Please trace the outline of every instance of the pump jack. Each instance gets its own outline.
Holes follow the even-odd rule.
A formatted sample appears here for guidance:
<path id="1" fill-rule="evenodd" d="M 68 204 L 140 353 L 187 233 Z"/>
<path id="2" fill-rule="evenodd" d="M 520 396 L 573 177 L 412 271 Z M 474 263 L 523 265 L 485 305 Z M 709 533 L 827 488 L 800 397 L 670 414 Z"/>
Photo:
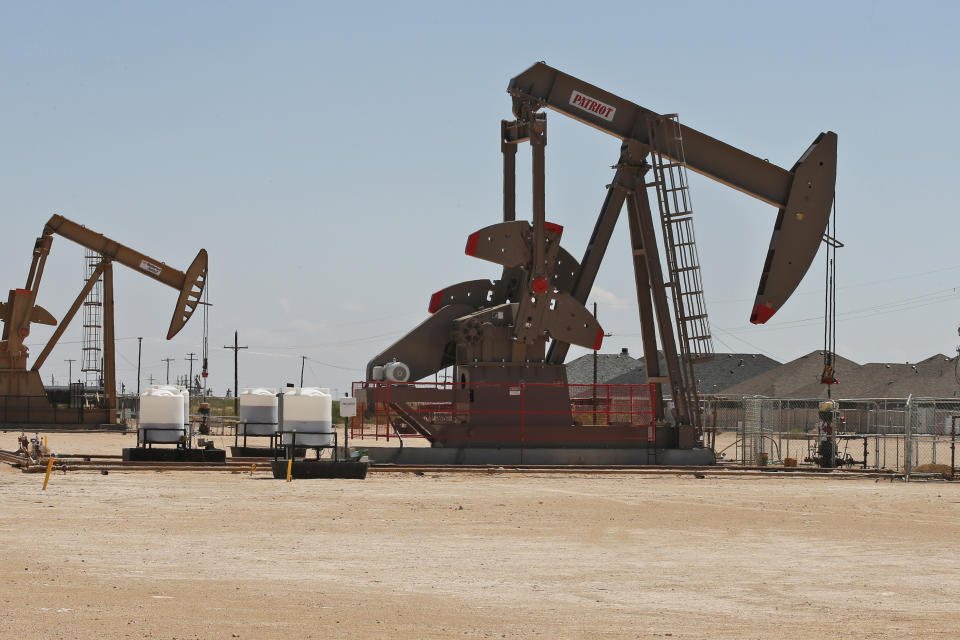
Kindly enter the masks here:
<path id="1" fill-rule="evenodd" d="M 516 120 L 501 123 L 501 149 L 504 161 L 503 221 L 475 232 L 467 238 L 466 254 L 502 265 L 500 280 L 474 280 L 446 287 L 431 296 L 429 318 L 368 363 L 366 381 L 356 395 L 368 408 L 382 399 L 383 372 L 402 363 L 400 377 L 385 375 L 387 381 L 418 380 L 452 365 L 459 388 L 436 390 L 396 384 L 389 390 L 389 405 L 436 447 L 515 446 L 517 408 L 505 389 L 496 392 L 481 385 L 535 383 L 523 407 L 525 446 L 578 447 L 585 432 L 596 438 L 597 428 L 572 421 L 567 393 L 564 361 L 570 344 L 598 350 L 604 331 L 584 307 L 624 202 L 627 208 L 642 338 L 649 383 L 653 383 L 657 447 L 691 449 L 701 445 L 700 410 L 692 364 L 712 356 L 712 344 L 700 279 L 685 172 L 687 168 L 779 208 L 750 320 L 754 325 L 767 322 L 796 289 L 816 254 L 827 225 L 834 192 L 837 137 L 833 132 L 821 133 L 789 171 L 678 123 L 676 116 L 658 114 L 539 62 L 511 80 L 508 87 Z M 549 108 L 622 140 L 613 178 L 583 258 L 577 261 L 559 245 L 563 227 L 546 220 L 544 202 L 546 115 L 540 109 Z M 532 149 L 532 223 L 515 219 L 515 154 L 521 142 L 529 142 Z M 409 409 L 414 402 L 442 402 L 471 407 L 467 419 L 427 421 Z M 647 188 L 656 189 L 667 267 L 663 272 Z M 616 436 L 617 427 L 610 426 L 610 447 L 647 445 Z M 658 336 L 667 371 L 659 371 Z M 665 410 L 664 391 L 673 399 L 673 409 Z"/>
<path id="2" fill-rule="evenodd" d="M 116 396 L 113 294 L 113 262 L 117 262 L 175 289 L 180 292 L 167 335 L 168 340 L 173 338 L 192 316 L 200 301 L 206 281 L 208 260 L 206 251 L 202 248 L 185 273 L 175 269 L 160 261 L 129 248 L 59 215 L 53 215 L 45 225 L 42 234 L 35 242 L 31 266 L 24 288 L 11 290 L 6 303 L 0 303 L 0 318 L 3 322 L 3 331 L 0 343 L 0 420 L 5 422 L 53 424 L 57 422 L 110 423 L 115 422 Z M 55 410 L 47 401 L 39 370 L 96 282 L 102 275 L 104 288 L 104 328 L 104 407 L 99 410 L 87 410 L 82 413 L 82 421 Z M 32 322 L 56 327 L 57 321 L 46 309 L 35 304 L 46 259 L 51 247 L 54 233 L 100 254 L 102 258 L 29 370 L 26 365 L 29 353 L 24 341 L 29 335 Z"/>

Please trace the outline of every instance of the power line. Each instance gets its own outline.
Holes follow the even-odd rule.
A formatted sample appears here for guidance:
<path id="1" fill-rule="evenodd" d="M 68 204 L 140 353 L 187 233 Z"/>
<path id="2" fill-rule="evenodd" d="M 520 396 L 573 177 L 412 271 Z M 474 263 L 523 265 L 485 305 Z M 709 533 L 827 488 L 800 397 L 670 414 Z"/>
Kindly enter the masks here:
<path id="1" fill-rule="evenodd" d="M 926 271 L 908 274 L 870 281 L 846 285 L 837 287 L 838 290 L 844 290 L 887 283 L 900 280 L 904 280 L 924 276 L 960 269 L 960 264 Z M 712 299 L 708 300 L 708 304 L 724 304 L 731 303 L 752 302 L 756 298 L 739 298 L 735 299 Z M 815 295 L 821 293 L 817 291 L 798 291 L 793 294 L 794 296 Z"/>
<path id="2" fill-rule="evenodd" d="M 899 300 L 848 311 L 836 314 L 841 318 L 838 322 L 871 317 L 907 310 L 911 310 L 945 302 L 958 300 L 956 288 L 950 288 Z M 785 321 L 765 331 L 772 331 L 797 328 L 821 322 L 823 318 L 814 317 Z M 753 331 L 749 328 L 733 328 L 724 330 L 730 333 Z"/>
<path id="3" fill-rule="evenodd" d="M 778 360 L 778 358 L 768 352 L 753 344 L 729 332 L 719 328 L 713 327 L 713 331 L 719 331 L 726 334 L 732 338 L 741 342 L 747 345 L 756 350 L 756 352 L 760 353 L 767 356 L 774 360 Z M 729 345 L 726 346 L 730 349 Z"/>

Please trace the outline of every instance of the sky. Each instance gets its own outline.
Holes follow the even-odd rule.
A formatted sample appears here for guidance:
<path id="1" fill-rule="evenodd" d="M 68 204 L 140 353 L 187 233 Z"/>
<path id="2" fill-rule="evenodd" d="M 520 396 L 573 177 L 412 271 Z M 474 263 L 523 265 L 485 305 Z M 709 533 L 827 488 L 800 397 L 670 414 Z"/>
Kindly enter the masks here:
<path id="1" fill-rule="evenodd" d="M 960 256 L 955 248 L 960 222 L 952 194 L 955 150 L 959 147 L 960 53 L 955 34 L 960 5 L 949 2 L 763 2 L 579 3 L 19 2 L 0 0 L 0 273 L 9 289 L 24 286 L 34 240 L 51 214 L 60 214 L 182 270 L 202 246 L 210 253 L 209 383 L 216 394 L 233 386 L 233 335 L 239 334 L 240 387 L 298 384 L 303 360 L 304 383 L 343 391 L 362 376 L 367 361 L 425 318 L 430 293 L 459 281 L 498 276 L 498 266 L 463 255 L 467 235 L 501 219 L 500 119 L 511 119 L 508 80 L 539 60 L 659 113 L 678 113 L 682 123 L 788 169 L 822 130 L 839 135 L 836 202 L 838 238 L 846 244 L 837 254 L 837 351 L 858 362 L 914 362 L 938 352 L 953 355 L 960 340 Z M 821 254 L 790 301 L 762 328 L 748 321 L 777 210 L 707 178 L 693 174 L 690 185 L 708 310 L 716 351 L 758 352 L 784 362 L 823 347 L 824 260 Z M 564 225 L 563 244 L 576 258 L 583 254 L 618 156 L 619 141 L 558 114 L 548 113 L 546 219 Z M 203 329 L 199 314 L 171 341 L 164 340 L 177 295 L 173 290 L 118 265 L 115 280 L 118 382 L 135 389 L 140 335 L 142 381 L 164 380 L 168 357 L 172 379 L 188 371 L 187 354 L 202 352 Z M 622 215 L 591 295 L 608 336 L 602 351 L 642 353 L 628 235 Z M 60 319 L 83 285 L 83 250 L 64 239 L 55 239 L 36 302 Z M 65 383 L 69 359 L 80 359 L 82 323 L 75 319 L 41 371 L 45 382 Z M 522 147 L 518 156 L 518 216 L 530 219 L 529 149 Z M 37 355 L 53 330 L 35 325 L 27 343 Z"/>

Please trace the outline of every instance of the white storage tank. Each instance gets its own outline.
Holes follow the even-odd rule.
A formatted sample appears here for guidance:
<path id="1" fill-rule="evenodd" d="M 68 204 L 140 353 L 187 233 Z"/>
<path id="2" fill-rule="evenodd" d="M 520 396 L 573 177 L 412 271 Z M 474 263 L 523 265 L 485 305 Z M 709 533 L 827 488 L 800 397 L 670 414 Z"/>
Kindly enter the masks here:
<path id="1" fill-rule="evenodd" d="M 239 435 L 260 436 L 268 436 L 276 434 L 278 430 L 278 401 L 276 389 L 262 388 L 244 388 L 239 397 Z"/>
<path id="2" fill-rule="evenodd" d="M 284 393 L 281 442 L 285 445 L 294 444 L 294 430 L 296 433 L 295 444 L 312 447 L 333 445 L 332 402 L 332 397 L 328 389 L 305 387 L 303 388 L 292 388 Z"/>
<path id="3" fill-rule="evenodd" d="M 179 385 L 173 385 L 165 384 L 163 385 L 154 385 L 148 388 L 151 389 L 158 389 L 167 390 L 181 397 L 184 405 L 184 424 L 189 430 L 190 416 L 189 412 L 190 408 L 190 399 L 189 392 L 186 387 Z"/>
<path id="4" fill-rule="evenodd" d="M 184 404 L 182 394 L 172 389 L 152 387 L 146 390 L 140 397 L 138 424 L 140 443 L 159 443 L 164 444 L 177 443 L 185 433 Z"/>

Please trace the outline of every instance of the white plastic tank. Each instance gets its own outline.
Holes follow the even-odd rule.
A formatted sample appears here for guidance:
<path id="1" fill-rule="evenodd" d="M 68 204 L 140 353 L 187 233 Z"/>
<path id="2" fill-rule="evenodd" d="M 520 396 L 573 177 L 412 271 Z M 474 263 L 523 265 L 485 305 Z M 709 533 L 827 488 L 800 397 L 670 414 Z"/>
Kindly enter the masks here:
<path id="1" fill-rule="evenodd" d="M 190 399 L 189 392 L 186 387 L 179 385 L 173 385 L 165 384 L 163 385 L 154 385 L 148 388 L 151 389 L 158 389 L 167 390 L 181 397 L 183 402 L 184 420 L 185 426 L 189 427 L 190 419 Z"/>
<path id="2" fill-rule="evenodd" d="M 171 389 L 153 387 L 148 389 L 140 396 L 140 402 L 138 424 L 140 443 L 177 443 L 185 433 L 184 404 L 182 394 Z"/>
<path id="3" fill-rule="evenodd" d="M 333 444 L 332 403 L 332 397 L 328 389 L 305 387 L 303 388 L 292 388 L 284 393 L 281 442 L 285 445 L 294 444 L 294 432 L 296 432 L 295 444 L 307 446 L 329 446 Z"/>
<path id="4" fill-rule="evenodd" d="M 239 399 L 239 435 L 264 436 L 274 435 L 278 430 L 278 401 L 276 389 L 264 388 L 247 388 L 242 390 Z"/>

